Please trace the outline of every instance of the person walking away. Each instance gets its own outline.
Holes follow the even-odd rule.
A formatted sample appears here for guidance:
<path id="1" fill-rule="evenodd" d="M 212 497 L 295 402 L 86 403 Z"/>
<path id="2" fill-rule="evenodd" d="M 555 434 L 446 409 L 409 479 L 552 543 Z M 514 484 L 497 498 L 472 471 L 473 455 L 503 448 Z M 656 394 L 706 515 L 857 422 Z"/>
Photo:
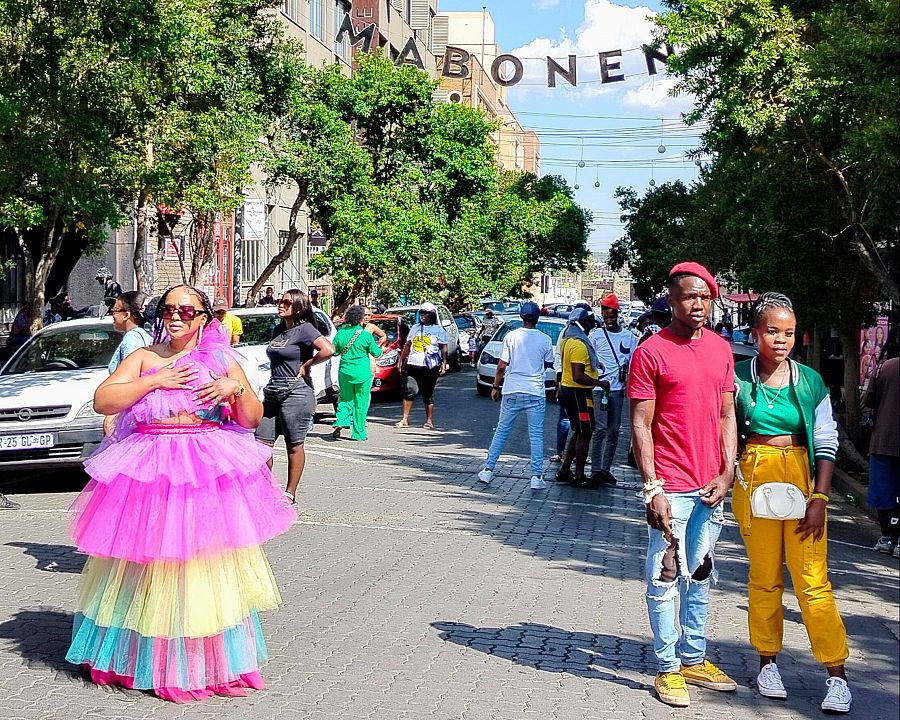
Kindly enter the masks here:
<path id="1" fill-rule="evenodd" d="M 900 544 L 897 539 L 900 534 L 900 438 L 897 431 L 900 426 L 900 360 L 896 355 L 896 346 L 888 345 L 889 358 L 884 362 L 870 386 L 865 399 L 874 414 L 874 428 L 870 442 L 868 500 L 870 507 L 876 509 L 881 530 L 881 536 L 874 549 L 900 558 Z"/>
<path id="2" fill-rule="evenodd" d="M 561 459 L 561 465 L 556 475 L 556 482 L 588 487 L 589 482 L 584 473 L 591 438 L 596 423 L 593 409 L 592 390 L 602 384 L 597 375 L 602 368 L 588 334 L 596 325 L 594 313 L 582 307 L 577 307 L 571 311 L 561 342 L 561 369 L 559 399 L 560 407 L 565 409 L 570 425 L 567 443 Z M 574 475 L 570 467 L 574 460 L 575 467 Z"/>
<path id="3" fill-rule="evenodd" d="M 821 706 L 823 711 L 849 713 L 852 700 L 843 666 L 849 654 L 846 633 L 828 577 L 826 511 L 839 438 L 827 387 L 817 372 L 790 359 L 796 336 L 796 320 L 790 299 L 780 293 L 768 292 L 759 296 L 750 329 L 759 351 L 757 356 L 736 366 L 737 401 L 736 412 L 742 450 L 732 506 L 749 557 L 748 614 L 750 641 L 759 654 L 758 692 L 765 697 L 784 699 L 788 696 L 775 660 L 782 647 L 784 625 L 782 597 L 784 592 L 783 565 L 787 565 L 814 656 L 827 669 L 826 694 Z"/>
<path id="4" fill-rule="evenodd" d="M 610 471 L 618 445 L 628 368 L 633 350 L 637 347 L 638 339 L 631 331 L 622 327 L 619 322 L 620 303 L 616 295 L 612 293 L 601 300 L 601 325 L 590 333 L 589 337 L 595 349 L 598 359 L 604 370 L 600 379 L 608 384 L 592 391 L 596 426 L 592 438 L 591 461 L 592 468 L 591 483 L 599 485 L 616 485 L 617 479 Z"/>
<path id="5" fill-rule="evenodd" d="M 733 692 L 737 684 L 706 658 L 706 626 L 709 610 L 710 587 L 715 581 L 714 548 L 724 522 L 722 502 L 732 484 L 737 440 L 734 409 L 734 366 L 729 344 L 705 326 L 712 300 L 718 296 L 718 285 L 709 271 L 697 262 L 675 264 L 668 277 L 668 301 L 672 309 L 671 324 L 642 343 L 634 352 L 626 391 L 631 403 L 632 434 L 637 465 L 642 476 L 649 538 L 646 560 L 647 603 L 658 669 L 654 687 L 661 701 L 674 707 L 688 707 L 691 699 L 685 682 L 720 691 Z M 675 600 L 680 594 L 680 622 L 676 619 Z"/>
<path id="6" fill-rule="evenodd" d="M 123 291 L 121 285 L 113 279 L 113 274 L 107 267 L 100 267 L 96 274 L 95 279 L 104 289 L 103 301 L 108 313 L 112 308 L 116 299 L 121 295 Z"/>
<path id="7" fill-rule="evenodd" d="M 541 490 L 547 487 L 543 477 L 543 428 L 546 405 L 545 370 L 553 367 L 553 346 L 550 338 L 536 327 L 541 311 L 536 303 L 528 301 L 521 304 L 520 313 L 523 326 L 505 334 L 491 394 L 495 402 L 500 401 L 500 415 L 487 456 L 484 467 L 478 474 L 478 480 L 486 484 L 490 482 L 499 457 L 509 437 L 518 416 L 525 413 L 527 417 L 531 456 L 531 490 Z"/>
<path id="8" fill-rule="evenodd" d="M 434 405 L 433 394 L 438 378 L 446 373 L 449 338 L 443 327 L 438 323 L 436 306 L 428 301 L 421 305 L 418 322 L 412 326 L 402 350 L 399 362 L 401 372 L 404 376 L 404 393 L 402 418 L 394 427 L 403 428 L 409 426 L 409 416 L 415 396 L 420 393 L 425 409 L 426 418 L 423 428 L 434 429 L 433 419 Z"/>
<path id="9" fill-rule="evenodd" d="M 78 551 L 88 556 L 79 582 L 78 605 L 66 660 L 87 670 L 95 684 L 151 690 L 160 698 L 182 704 L 219 695 L 247 696 L 247 688 L 264 688 L 259 669 L 267 655 L 258 612 L 279 606 L 280 595 L 261 544 L 291 528 L 297 516 L 282 495 L 266 463 L 272 453 L 249 433 L 261 419 L 262 407 L 224 336 L 216 331 L 203 332 L 213 315 L 207 296 L 194 287 L 178 286 L 166 290 L 156 310 L 155 344 L 130 353 L 94 393 L 94 406 L 99 413 L 118 416 L 115 441 L 104 444 L 84 463 L 90 481 L 70 507 L 70 530 Z"/>
<path id="10" fill-rule="evenodd" d="M 237 345 L 241 340 L 243 333 L 242 322 L 238 316 L 228 311 L 229 307 L 228 303 L 224 297 L 217 297 L 213 305 L 213 309 L 215 316 L 228 336 L 231 346 Z"/>
<path id="11" fill-rule="evenodd" d="M 270 362 L 271 376 L 263 391 L 264 395 L 262 418 L 256 430 L 256 438 L 266 445 L 273 446 L 278 438 L 283 436 L 288 455 L 288 474 L 285 493 L 291 503 L 296 503 L 296 493 L 305 465 L 305 438 L 311 428 L 316 405 L 316 394 L 312 384 L 311 366 L 325 361 L 334 354 L 334 346 L 320 331 L 311 305 L 305 293 L 297 289 L 289 289 L 278 301 L 278 314 L 280 321 L 266 350 Z"/>
<path id="12" fill-rule="evenodd" d="M 371 398 L 371 388 L 373 377 L 371 366 L 371 359 L 380 357 L 383 351 L 376 341 L 373 335 L 362 327 L 365 311 L 362 306 L 354 305 L 345 312 L 344 323 L 334 339 L 335 354 L 340 356 L 339 383 L 340 391 L 333 433 L 335 440 L 340 438 L 342 429 L 350 428 L 352 440 L 363 441 L 367 439 L 366 430 L 366 418 Z"/>
<path id="13" fill-rule="evenodd" d="M 274 288 L 271 286 L 267 286 L 265 289 L 264 295 L 262 296 L 257 304 L 260 306 L 275 306 L 277 303 L 274 292 Z"/>

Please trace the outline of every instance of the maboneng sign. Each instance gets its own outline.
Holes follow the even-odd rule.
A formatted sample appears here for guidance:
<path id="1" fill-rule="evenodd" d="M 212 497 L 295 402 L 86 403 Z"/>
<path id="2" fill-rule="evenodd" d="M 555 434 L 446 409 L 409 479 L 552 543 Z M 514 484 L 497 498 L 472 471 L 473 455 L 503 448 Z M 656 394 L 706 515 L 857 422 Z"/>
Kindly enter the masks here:
<path id="1" fill-rule="evenodd" d="M 487 69 L 495 82 L 502 87 L 512 87 L 521 82 L 525 75 L 524 61 L 511 53 L 499 54 Z M 465 79 L 472 75 L 472 54 L 464 49 L 448 45 L 443 56 L 441 75 L 448 78 Z M 354 27 L 350 14 L 346 14 L 335 40 L 339 44 L 347 36 L 352 47 L 359 45 L 362 52 L 370 52 L 377 34 L 377 27 L 374 23 L 361 27 L 358 32 Z M 548 87 L 556 87 L 560 78 L 572 86 L 578 86 L 578 59 L 576 55 L 568 55 L 564 65 L 550 57 L 546 57 L 546 78 Z M 625 81 L 626 77 L 621 65 L 622 49 L 598 51 L 600 82 L 604 84 Z M 666 63 L 673 50 L 668 44 L 664 50 L 650 45 L 645 45 L 641 48 L 649 75 L 656 75 L 658 71 L 657 62 Z M 424 70 L 425 66 L 414 37 L 410 37 L 395 61 L 395 65 L 411 64 Z"/>

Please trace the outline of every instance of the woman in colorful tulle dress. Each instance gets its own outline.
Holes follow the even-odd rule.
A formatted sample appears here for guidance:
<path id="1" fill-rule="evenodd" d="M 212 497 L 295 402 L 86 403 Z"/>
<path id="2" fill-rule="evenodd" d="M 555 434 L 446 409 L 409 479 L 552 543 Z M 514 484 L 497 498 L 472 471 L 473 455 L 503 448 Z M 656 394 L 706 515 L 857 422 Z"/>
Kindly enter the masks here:
<path id="1" fill-rule="evenodd" d="M 263 408 L 213 317 L 207 296 L 192 287 L 177 286 L 164 293 L 156 312 L 155 345 L 132 352 L 97 390 L 94 401 L 98 413 L 119 415 L 114 435 L 84 464 L 91 480 L 72 506 L 70 530 L 79 550 L 89 555 L 80 582 L 72 642 L 66 660 L 89 669 L 93 682 L 150 690 L 167 701 L 186 702 L 222 695 L 244 696 L 247 688 L 264 688 L 259 666 L 268 656 L 257 612 L 277 607 L 281 599 L 261 544 L 288 529 L 297 517 L 266 466 L 272 450 L 256 441 L 251 430 L 259 423 Z"/>

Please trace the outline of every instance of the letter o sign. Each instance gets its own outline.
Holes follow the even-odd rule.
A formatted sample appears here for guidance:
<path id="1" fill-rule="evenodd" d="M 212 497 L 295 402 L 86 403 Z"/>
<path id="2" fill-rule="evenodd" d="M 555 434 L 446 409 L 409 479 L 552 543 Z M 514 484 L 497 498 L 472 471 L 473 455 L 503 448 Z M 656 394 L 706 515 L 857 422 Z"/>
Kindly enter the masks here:
<path id="1" fill-rule="evenodd" d="M 518 84 L 523 79 L 524 73 L 524 67 L 522 61 L 515 56 L 510 54 L 501 54 L 496 57 L 491 66 L 490 74 L 493 80 L 499 85 L 503 87 L 509 87 Z M 501 71 L 505 63 L 511 63 L 514 69 L 512 76 L 508 78 L 504 78 Z"/>

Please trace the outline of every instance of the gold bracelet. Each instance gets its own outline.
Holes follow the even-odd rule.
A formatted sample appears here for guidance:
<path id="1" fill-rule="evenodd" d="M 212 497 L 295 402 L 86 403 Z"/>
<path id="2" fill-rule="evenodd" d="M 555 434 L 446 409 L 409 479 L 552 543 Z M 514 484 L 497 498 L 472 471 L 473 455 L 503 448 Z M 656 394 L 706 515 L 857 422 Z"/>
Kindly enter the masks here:
<path id="1" fill-rule="evenodd" d="M 824 493 L 820 492 L 813 492 L 810 497 L 810 501 L 817 499 L 823 500 L 827 504 L 830 499 L 828 495 Z"/>

